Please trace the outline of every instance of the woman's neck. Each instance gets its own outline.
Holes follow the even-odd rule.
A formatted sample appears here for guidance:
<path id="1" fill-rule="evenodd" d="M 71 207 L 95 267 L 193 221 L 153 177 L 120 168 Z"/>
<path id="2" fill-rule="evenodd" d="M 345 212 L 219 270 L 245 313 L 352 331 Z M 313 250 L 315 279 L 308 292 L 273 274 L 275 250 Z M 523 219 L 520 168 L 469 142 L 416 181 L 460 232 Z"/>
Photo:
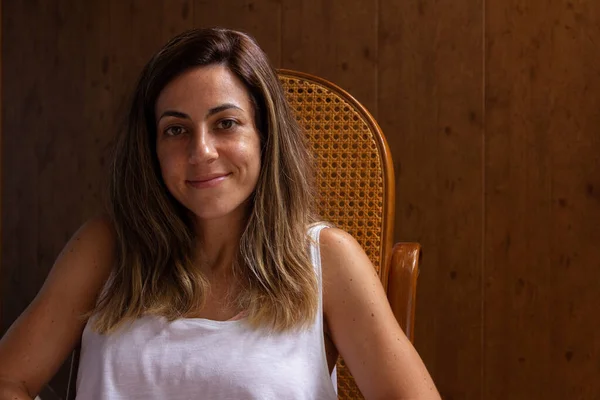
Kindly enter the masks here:
<path id="1" fill-rule="evenodd" d="M 247 218 L 243 215 L 229 215 L 219 219 L 201 220 L 196 220 L 196 230 L 198 241 L 198 248 L 203 260 L 200 264 L 207 274 L 211 275 L 225 273 L 232 270 L 234 260 L 238 253 L 239 249 L 240 240 L 247 223 Z"/>

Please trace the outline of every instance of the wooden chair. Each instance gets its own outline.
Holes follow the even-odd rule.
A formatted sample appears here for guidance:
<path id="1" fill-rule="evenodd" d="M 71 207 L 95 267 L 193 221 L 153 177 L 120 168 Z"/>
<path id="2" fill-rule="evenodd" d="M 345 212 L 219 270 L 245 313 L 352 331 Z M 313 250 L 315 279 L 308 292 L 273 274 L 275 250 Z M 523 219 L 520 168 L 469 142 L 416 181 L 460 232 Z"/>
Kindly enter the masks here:
<path id="1" fill-rule="evenodd" d="M 393 243 L 395 188 L 392 158 L 383 133 L 372 116 L 356 99 L 334 84 L 323 79 L 307 74 L 289 70 L 279 70 L 279 77 L 298 122 L 307 133 L 317 164 L 317 183 L 319 195 L 319 211 L 323 218 L 352 234 L 364 248 L 378 272 L 397 320 L 409 338 L 413 341 L 416 292 L 420 247 L 418 243 Z M 337 363 L 339 399 L 359 399 L 363 398 L 342 358 Z M 70 361 L 70 380 L 65 399 L 75 399 L 75 385 L 79 353 L 75 350 Z"/>
<path id="2" fill-rule="evenodd" d="M 378 272 L 397 320 L 409 338 L 413 341 L 416 291 L 420 250 L 419 243 L 393 243 L 395 188 L 392 158 L 383 133 L 370 113 L 354 98 L 338 86 L 321 78 L 291 70 L 279 70 L 279 77 L 298 122 L 307 133 L 317 164 L 317 185 L 319 193 L 319 211 L 322 217 L 352 234 L 364 248 Z M 338 393 L 340 399 L 358 399 L 363 398 L 341 357 L 337 363 L 338 377 Z"/>

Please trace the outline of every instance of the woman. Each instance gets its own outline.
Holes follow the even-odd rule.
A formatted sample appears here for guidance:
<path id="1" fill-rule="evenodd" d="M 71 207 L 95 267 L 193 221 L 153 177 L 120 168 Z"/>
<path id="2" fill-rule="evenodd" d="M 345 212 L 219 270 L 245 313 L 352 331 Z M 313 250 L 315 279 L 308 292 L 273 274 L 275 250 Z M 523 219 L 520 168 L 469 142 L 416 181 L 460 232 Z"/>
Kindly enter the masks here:
<path id="1" fill-rule="evenodd" d="M 246 34 L 222 29 L 188 31 L 171 40 L 145 67 L 134 94 L 127 125 L 117 144 L 111 176 L 109 214 L 87 222 L 66 245 L 38 296 L 0 342 L 0 399 L 30 399 L 41 389 L 81 339 L 81 356 L 77 384 L 78 399 L 333 399 L 337 397 L 330 376 L 339 350 L 367 399 L 436 399 L 440 398 L 421 360 L 397 324 L 371 263 L 356 241 L 347 233 L 318 222 L 314 210 L 311 164 L 302 133 L 290 111 L 275 72 L 256 43 Z"/>

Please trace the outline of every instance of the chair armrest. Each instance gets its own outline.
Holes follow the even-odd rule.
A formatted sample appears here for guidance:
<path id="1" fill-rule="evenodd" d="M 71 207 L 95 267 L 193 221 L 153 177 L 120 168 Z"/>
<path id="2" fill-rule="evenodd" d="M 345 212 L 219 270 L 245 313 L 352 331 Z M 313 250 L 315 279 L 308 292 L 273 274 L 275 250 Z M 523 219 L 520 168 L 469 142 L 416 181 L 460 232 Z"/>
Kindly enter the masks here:
<path id="1" fill-rule="evenodd" d="M 421 253 L 421 247 L 419 243 L 398 243 L 393 247 L 389 270 L 387 296 L 394 314 L 397 320 L 409 339 L 413 342 L 414 336 L 414 324 L 416 300 L 417 279 L 419 274 L 419 264 Z"/>

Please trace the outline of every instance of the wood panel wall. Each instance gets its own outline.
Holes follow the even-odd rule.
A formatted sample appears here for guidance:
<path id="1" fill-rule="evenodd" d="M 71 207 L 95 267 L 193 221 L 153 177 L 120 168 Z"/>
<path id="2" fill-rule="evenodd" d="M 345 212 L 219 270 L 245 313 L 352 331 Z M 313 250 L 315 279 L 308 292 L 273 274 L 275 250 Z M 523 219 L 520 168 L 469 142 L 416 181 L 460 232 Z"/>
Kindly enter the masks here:
<path id="1" fill-rule="evenodd" d="M 138 72 L 151 54 L 171 36 L 190 27 L 218 25 L 245 30 L 256 37 L 277 67 L 296 69 L 322 76 L 347 89 L 376 116 L 388 139 L 394 157 L 397 182 L 396 240 L 422 242 L 424 251 L 417 306 L 416 345 L 445 399 L 594 399 L 600 392 L 600 337 L 594 324 L 596 304 L 600 304 L 600 55 L 600 3 L 590 0 L 345 0 L 220 0 L 78 0 L 3 1 L 1 15 L 2 59 L 2 211 L 1 323 L 2 333 L 35 295 L 66 239 L 101 205 L 106 153 Z"/>

